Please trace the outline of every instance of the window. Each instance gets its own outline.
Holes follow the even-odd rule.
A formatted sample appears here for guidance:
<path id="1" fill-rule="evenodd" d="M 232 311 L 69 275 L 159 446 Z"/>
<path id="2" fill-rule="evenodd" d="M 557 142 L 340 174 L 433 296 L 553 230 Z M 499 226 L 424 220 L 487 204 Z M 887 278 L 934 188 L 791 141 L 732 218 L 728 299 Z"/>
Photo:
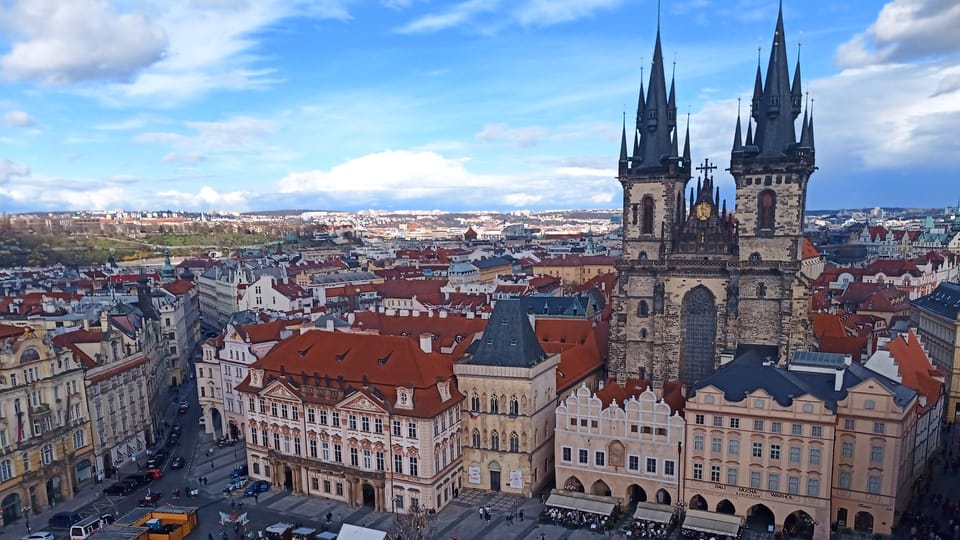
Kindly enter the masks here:
<path id="1" fill-rule="evenodd" d="M 727 473 L 727 484 L 732 485 L 738 485 L 738 480 L 737 478 L 738 474 L 738 469 L 734 468 L 728 468 Z"/>
<path id="2" fill-rule="evenodd" d="M 4 482 L 10 480 L 12 477 L 12 465 L 10 459 L 6 459 L 0 462 L 0 482 Z"/>
<path id="3" fill-rule="evenodd" d="M 499 412 L 499 405 L 497 396 L 493 395 L 495 396 L 491 396 L 490 401 L 490 413 L 494 414 L 498 414 Z"/>
<path id="4" fill-rule="evenodd" d="M 326 410 L 321 409 L 319 412 L 319 423 L 322 425 L 327 425 L 328 421 L 328 414 Z"/>
<path id="5" fill-rule="evenodd" d="M 791 434 L 797 436 L 802 436 L 803 431 L 802 426 L 803 428 L 802 424 L 796 424 L 796 423 L 791 425 Z"/>
<path id="6" fill-rule="evenodd" d="M 410 456 L 409 459 L 409 474 L 412 476 L 418 476 L 418 458 Z"/>
<path id="7" fill-rule="evenodd" d="M 315 458 L 319 457 L 318 456 L 318 448 L 317 441 L 311 439 L 308 444 L 310 457 Z"/>
<path id="8" fill-rule="evenodd" d="M 723 425 L 723 417 L 721 416 L 714 416 L 713 419 L 713 426 L 718 427 L 722 427 Z"/>
<path id="9" fill-rule="evenodd" d="M 811 448 L 809 454 L 809 465 L 821 465 L 821 457 L 822 451 L 818 448 Z"/>
<path id="10" fill-rule="evenodd" d="M 739 455 L 739 439 L 731 439 L 728 443 L 728 453 L 731 455 Z"/>
<path id="11" fill-rule="evenodd" d="M 561 451 L 562 456 L 561 459 L 565 462 L 571 462 L 572 460 L 572 448 L 568 447 L 562 447 L 562 453 Z"/>
<path id="12" fill-rule="evenodd" d="M 664 476 L 674 476 L 675 472 L 675 462 L 672 460 L 664 460 L 663 466 Z"/>
<path id="13" fill-rule="evenodd" d="M 394 454 L 394 472 L 401 474 L 403 473 L 403 456 L 399 454 Z"/>
<path id="14" fill-rule="evenodd" d="M 357 418 L 356 416 L 352 414 L 348 416 L 348 425 L 349 429 L 354 430 L 358 429 L 357 428 Z"/>
<path id="15" fill-rule="evenodd" d="M 841 454 L 843 458 L 852 458 L 854 451 L 854 443 L 850 442 L 843 442 L 841 446 Z"/>
<path id="16" fill-rule="evenodd" d="M 648 457 L 646 460 L 646 472 L 652 474 L 656 474 L 657 470 L 657 462 L 656 458 L 652 458 Z"/>
<path id="17" fill-rule="evenodd" d="M 383 420 L 380 418 L 375 418 L 374 421 L 374 432 L 378 434 L 382 434 L 383 432 Z"/>
<path id="18" fill-rule="evenodd" d="M 583 464 L 588 464 L 588 451 L 584 449 L 579 449 L 578 452 L 578 463 Z"/>
<path id="19" fill-rule="evenodd" d="M 474 412 L 479 412 L 480 408 L 480 397 L 475 393 L 474 393 L 471 398 L 471 411 Z"/>
<path id="20" fill-rule="evenodd" d="M 645 317 L 649 315 L 649 308 L 648 303 L 644 300 L 640 300 L 638 304 L 637 315 L 641 317 Z"/>
<path id="21" fill-rule="evenodd" d="M 758 198 L 758 209 L 757 226 L 758 230 L 771 230 L 774 228 L 776 208 L 776 195 L 774 191 L 767 189 L 759 193 Z"/>
<path id="22" fill-rule="evenodd" d="M 401 434 L 402 425 L 400 421 L 398 420 L 393 420 L 392 425 L 392 432 L 393 436 L 399 437 L 403 436 Z"/>
<path id="23" fill-rule="evenodd" d="M 604 467 L 605 465 L 605 452 L 601 451 L 596 451 L 595 454 L 595 465 L 600 467 Z"/>
<path id="24" fill-rule="evenodd" d="M 697 450 L 703 450 L 704 448 L 704 436 L 702 435 L 695 435 L 694 438 L 694 449 Z"/>
<path id="25" fill-rule="evenodd" d="M 797 446 L 791 446 L 789 449 L 789 459 L 790 463 L 800 463 L 801 457 L 801 448 Z"/>
<path id="26" fill-rule="evenodd" d="M 763 456 L 763 443 L 759 442 L 754 442 L 752 445 L 752 457 L 759 458 Z"/>
<path id="27" fill-rule="evenodd" d="M 851 431 L 855 430 L 855 423 L 856 425 L 855 419 L 848 418 L 844 420 L 844 429 L 847 430 Z"/>
<path id="28" fill-rule="evenodd" d="M 520 452 L 519 445 L 519 436 L 514 431 L 510 436 L 510 452 Z"/>
<path id="29" fill-rule="evenodd" d="M 718 437 L 712 437 L 711 444 L 711 451 L 714 453 L 720 453 L 722 450 L 722 438 Z"/>
<path id="30" fill-rule="evenodd" d="M 803 404 L 802 409 L 803 413 L 812 413 L 814 412 L 814 408 L 813 404 L 807 403 L 808 404 Z"/>
<path id="31" fill-rule="evenodd" d="M 715 483 L 719 483 L 720 481 L 721 470 L 719 465 L 712 465 L 710 472 L 710 481 Z"/>
<path id="32" fill-rule="evenodd" d="M 652 196 L 647 195 L 642 198 L 642 217 L 641 234 L 650 235 L 654 234 L 654 200 Z"/>
<path id="33" fill-rule="evenodd" d="M 252 412 L 256 411 L 255 403 L 255 399 L 251 396 L 248 400 L 248 412 Z"/>
<path id="34" fill-rule="evenodd" d="M 350 465 L 355 467 L 359 466 L 359 453 L 357 448 L 351 447 L 349 452 L 350 456 Z"/>
<path id="35" fill-rule="evenodd" d="M 702 414 L 699 414 L 695 415 L 695 423 L 699 425 L 703 425 L 705 422 L 705 416 Z"/>
<path id="36" fill-rule="evenodd" d="M 365 417 L 361 417 L 361 430 L 365 432 L 369 432 L 370 430 L 370 421 L 369 417 L 363 416 Z"/>
<path id="37" fill-rule="evenodd" d="M 767 486 L 768 491 L 779 491 L 779 483 L 780 477 L 778 473 L 768 473 L 768 488 Z"/>
<path id="38" fill-rule="evenodd" d="M 289 435 L 284 435 L 283 438 L 283 443 L 284 447 L 283 451 L 286 455 L 291 453 L 291 439 Z"/>
<path id="39" fill-rule="evenodd" d="M 343 496 L 343 491 L 344 493 L 343 487 L 343 483 L 338 481 L 335 485 L 335 494 L 338 496 Z"/>
<path id="40" fill-rule="evenodd" d="M 693 478 L 697 480 L 703 480 L 703 464 L 699 463 L 695 463 L 693 466 Z"/>
<path id="41" fill-rule="evenodd" d="M 295 405 L 294 404 L 291 408 L 291 416 L 292 420 L 299 420 L 299 408 Z"/>
<path id="42" fill-rule="evenodd" d="M 43 446 L 41 450 L 42 459 L 43 465 L 48 465 L 52 463 L 55 459 L 54 454 L 53 445 L 49 443 Z"/>
<path id="43" fill-rule="evenodd" d="M 494 431 L 491 434 L 491 440 L 490 449 L 495 451 L 499 451 L 499 436 L 498 432 Z"/>
<path id="44" fill-rule="evenodd" d="M 639 471 L 639 456 L 632 455 L 628 457 L 628 469 L 634 471 Z"/>
<path id="45" fill-rule="evenodd" d="M 480 448 L 481 444 L 481 435 L 479 431 L 480 430 L 474 429 L 473 433 L 472 434 L 472 446 L 475 448 Z"/>
<path id="46" fill-rule="evenodd" d="M 509 415 L 514 416 L 518 416 L 519 412 L 519 402 L 515 396 L 511 396 L 509 404 Z"/>
<path id="47" fill-rule="evenodd" d="M 313 490 L 319 490 L 319 479 L 315 477 L 311 479 L 311 486 Z"/>
<path id="48" fill-rule="evenodd" d="M 876 422 L 875 421 L 873 430 L 875 434 L 884 434 L 885 430 L 885 424 L 882 422 Z"/>
<path id="49" fill-rule="evenodd" d="M 764 408 L 764 400 L 762 399 L 754 399 L 753 402 L 753 407 L 756 408 L 760 409 Z"/>
<path id="50" fill-rule="evenodd" d="M 301 446 L 301 439 L 298 437 L 294 437 L 294 454 L 298 456 L 302 455 Z"/>
<path id="51" fill-rule="evenodd" d="M 339 444 L 334 444 L 334 461 L 338 463 L 342 463 L 342 446 Z"/>
<path id="52" fill-rule="evenodd" d="M 280 437 L 279 433 L 274 432 L 273 436 L 274 444 L 274 448 L 278 450 L 280 449 Z"/>
<path id="53" fill-rule="evenodd" d="M 842 489 L 850 489 L 852 484 L 852 473 L 848 471 L 841 471 L 839 478 L 839 487 Z"/>
<path id="54" fill-rule="evenodd" d="M 876 405 L 875 406 L 875 401 L 871 399 L 865 400 L 864 407 L 867 410 L 874 410 Z"/>
<path id="55" fill-rule="evenodd" d="M 281 417 L 284 418 L 288 418 L 288 408 L 287 404 L 281 404 Z"/>
<path id="56" fill-rule="evenodd" d="M 821 426 L 812 426 L 811 429 L 811 436 L 817 438 L 822 438 L 823 436 L 823 427 Z"/>
<path id="57" fill-rule="evenodd" d="M 331 417 L 331 425 L 338 428 L 341 426 L 340 413 L 335 411 L 333 411 Z"/>
<path id="58" fill-rule="evenodd" d="M 271 416 L 276 417 L 278 416 L 278 410 L 277 403 L 273 402 L 270 405 L 271 412 Z"/>
<path id="59" fill-rule="evenodd" d="M 807 497 L 818 497 L 820 489 L 820 482 L 818 478 L 809 478 L 807 481 Z"/>
<path id="60" fill-rule="evenodd" d="M 376 452 L 376 471 L 385 471 L 385 456 L 384 452 Z"/>
<path id="61" fill-rule="evenodd" d="M 751 471 L 750 476 L 750 487 L 754 489 L 761 489 L 761 471 Z"/>
<path id="62" fill-rule="evenodd" d="M 84 447 L 86 444 L 84 433 L 82 430 L 79 430 L 74 433 L 73 439 L 74 441 L 74 448 L 77 449 Z"/>
<path id="63" fill-rule="evenodd" d="M 729 423 L 729 427 L 735 429 L 739 429 L 740 427 L 740 420 L 739 418 L 731 417 Z"/>
<path id="64" fill-rule="evenodd" d="M 871 455 L 870 460 L 874 463 L 879 463 L 883 461 L 884 454 L 884 450 L 883 446 L 877 445 L 873 445 L 871 448 Z"/>
<path id="65" fill-rule="evenodd" d="M 770 449 L 770 458 L 774 460 L 780 460 L 781 448 L 779 444 L 771 444 Z"/>
<path id="66" fill-rule="evenodd" d="M 23 452 L 21 455 L 21 459 L 23 470 L 24 472 L 28 472 L 31 470 L 29 454 L 28 452 Z"/>
<path id="67" fill-rule="evenodd" d="M 316 423 L 316 416 L 315 409 L 311 409 L 313 408 L 307 410 L 307 422 L 310 423 Z"/>
<path id="68" fill-rule="evenodd" d="M 763 432 L 764 430 L 764 420 L 754 420 L 754 428 L 753 426 L 754 431 Z"/>
<path id="69" fill-rule="evenodd" d="M 259 445 L 258 438 L 258 434 L 256 428 L 251 428 L 251 441 L 253 445 Z"/>
<path id="70" fill-rule="evenodd" d="M 787 491 L 791 494 L 799 494 L 799 485 L 800 481 L 799 477 L 795 476 L 788 476 L 788 487 Z"/>
<path id="71" fill-rule="evenodd" d="M 408 425 L 408 437 L 411 438 L 417 438 L 417 424 L 413 422 L 409 422 Z"/>
<path id="72" fill-rule="evenodd" d="M 772 422 L 771 427 L 771 432 L 774 433 L 778 433 L 776 434 L 782 433 L 782 423 L 780 422 Z"/>

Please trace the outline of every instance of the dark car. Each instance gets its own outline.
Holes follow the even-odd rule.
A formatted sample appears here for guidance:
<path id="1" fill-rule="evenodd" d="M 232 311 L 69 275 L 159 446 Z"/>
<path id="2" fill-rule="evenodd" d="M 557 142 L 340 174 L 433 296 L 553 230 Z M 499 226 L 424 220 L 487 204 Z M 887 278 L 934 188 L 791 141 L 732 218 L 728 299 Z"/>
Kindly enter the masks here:
<path id="1" fill-rule="evenodd" d="M 172 433 L 167 439 L 167 444 L 172 446 L 175 445 L 179 444 L 179 436 L 175 434 Z"/>
<path id="2" fill-rule="evenodd" d="M 79 513 L 75 512 L 58 512 L 48 520 L 48 528 L 67 528 L 83 519 Z"/>
<path id="3" fill-rule="evenodd" d="M 265 492 L 269 490 L 269 482 L 262 480 L 257 480 L 247 486 L 244 492 L 244 496 L 254 496 L 260 493 Z"/>
<path id="4" fill-rule="evenodd" d="M 243 465 L 235 468 L 231 471 L 230 477 L 233 479 L 246 476 L 248 475 L 248 465 Z"/>
<path id="5" fill-rule="evenodd" d="M 171 431 L 172 434 L 176 434 L 179 436 L 182 432 L 182 426 L 180 425 L 174 425 Z"/>
<path id="6" fill-rule="evenodd" d="M 152 458 L 148 460 L 146 464 L 147 468 L 161 468 L 165 462 L 167 455 L 163 450 L 159 450 L 161 451 L 156 452 Z"/>
<path id="7" fill-rule="evenodd" d="M 174 470 L 178 470 L 183 468 L 185 464 L 185 459 L 180 456 L 175 456 L 172 460 L 170 464 L 170 468 Z"/>
<path id="8" fill-rule="evenodd" d="M 139 481 L 139 485 L 143 485 L 151 483 L 153 480 L 153 476 L 147 472 L 143 472 L 141 473 L 137 473 L 126 476 L 121 480 L 134 480 Z"/>
<path id="9" fill-rule="evenodd" d="M 134 488 L 130 484 L 122 482 L 118 482 L 104 489 L 103 492 L 105 495 L 114 496 L 124 496 L 130 493 Z"/>
<path id="10" fill-rule="evenodd" d="M 137 474 L 126 476 L 119 481 L 125 483 L 134 487 L 135 488 L 145 485 L 147 482 L 144 478 L 148 475 L 142 475 Z"/>

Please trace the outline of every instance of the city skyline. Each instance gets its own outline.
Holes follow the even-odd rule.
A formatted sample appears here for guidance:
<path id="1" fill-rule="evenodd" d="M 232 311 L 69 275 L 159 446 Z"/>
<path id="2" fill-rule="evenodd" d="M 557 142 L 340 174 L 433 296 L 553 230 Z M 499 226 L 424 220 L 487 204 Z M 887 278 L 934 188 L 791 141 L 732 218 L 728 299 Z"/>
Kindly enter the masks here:
<path id="1" fill-rule="evenodd" d="M 145 2 L 129 6 L 93 0 L 72 2 L 13 2 L 0 9 L 0 77 L 4 94 L 0 103 L 0 209 L 7 212 L 92 209 L 268 210 L 281 208 L 499 210 L 619 207 L 622 195 L 615 177 L 621 118 L 635 115 L 642 66 L 649 70 L 659 11 L 656 1 L 524 1 L 470 0 L 440 5 L 416 0 L 263 2 L 200 0 L 172 4 Z M 960 23 L 960 6 L 934 0 L 895 0 L 882 4 L 786 1 L 783 6 L 790 66 L 799 61 L 816 120 L 818 172 L 813 176 L 806 208 L 951 206 L 959 194 L 949 176 L 960 150 L 947 134 L 960 125 L 960 38 L 949 29 Z M 726 168 L 738 109 L 746 122 L 758 51 L 765 71 L 778 5 L 776 0 L 743 0 L 734 5 L 707 0 L 663 1 L 659 23 L 666 62 L 675 62 L 677 102 L 682 127 L 689 109 L 693 161 L 708 158 Z M 717 170 L 722 196 L 732 200 L 732 177 Z"/>

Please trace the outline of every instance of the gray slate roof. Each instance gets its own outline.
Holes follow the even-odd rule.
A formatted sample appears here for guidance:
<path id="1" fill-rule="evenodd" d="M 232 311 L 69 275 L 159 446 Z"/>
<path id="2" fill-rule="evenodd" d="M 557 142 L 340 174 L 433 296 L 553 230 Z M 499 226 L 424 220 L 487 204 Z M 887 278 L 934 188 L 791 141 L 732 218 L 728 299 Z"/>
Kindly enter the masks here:
<path id="1" fill-rule="evenodd" d="M 529 319 L 526 307 L 521 301 L 512 299 L 498 301 L 481 338 L 477 343 L 472 356 L 465 361 L 469 364 L 529 368 L 546 359 L 547 355 L 540 345 Z"/>
<path id="2" fill-rule="evenodd" d="M 524 313 L 531 313 L 538 317 L 573 317 L 586 318 L 590 312 L 589 308 L 592 300 L 594 307 L 593 312 L 602 310 L 602 305 L 597 305 L 594 295 L 585 294 L 579 295 L 559 297 L 551 296 L 540 296 L 536 295 L 510 300 L 520 302 L 523 306 Z"/>
<path id="3" fill-rule="evenodd" d="M 913 300 L 912 304 L 919 309 L 952 319 L 957 320 L 960 313 L 960 284 L 949 282 L 941 282 L 935 290 L 930 294 Z"/>

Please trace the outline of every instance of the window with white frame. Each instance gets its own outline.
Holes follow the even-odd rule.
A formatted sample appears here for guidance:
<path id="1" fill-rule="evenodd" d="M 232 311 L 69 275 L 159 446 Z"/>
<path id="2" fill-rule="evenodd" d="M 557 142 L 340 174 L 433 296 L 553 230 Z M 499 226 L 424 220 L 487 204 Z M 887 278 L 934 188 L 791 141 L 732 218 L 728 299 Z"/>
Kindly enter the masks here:
<path id="1" fill-rule="evenodd" d="M 632 471 L 639 471 L 639 466 L 640 460 L 639 456 L 634 455 L 630 455 L 628 458 L 628 469 Z"/>
<path id="2" fill-rule="evenodd" d="M 646 459 L 646 463 L 645 472 L 649 474 L 656 474 L 657 470 L 657 462 L 656 458 L 648 457 Z"/>

